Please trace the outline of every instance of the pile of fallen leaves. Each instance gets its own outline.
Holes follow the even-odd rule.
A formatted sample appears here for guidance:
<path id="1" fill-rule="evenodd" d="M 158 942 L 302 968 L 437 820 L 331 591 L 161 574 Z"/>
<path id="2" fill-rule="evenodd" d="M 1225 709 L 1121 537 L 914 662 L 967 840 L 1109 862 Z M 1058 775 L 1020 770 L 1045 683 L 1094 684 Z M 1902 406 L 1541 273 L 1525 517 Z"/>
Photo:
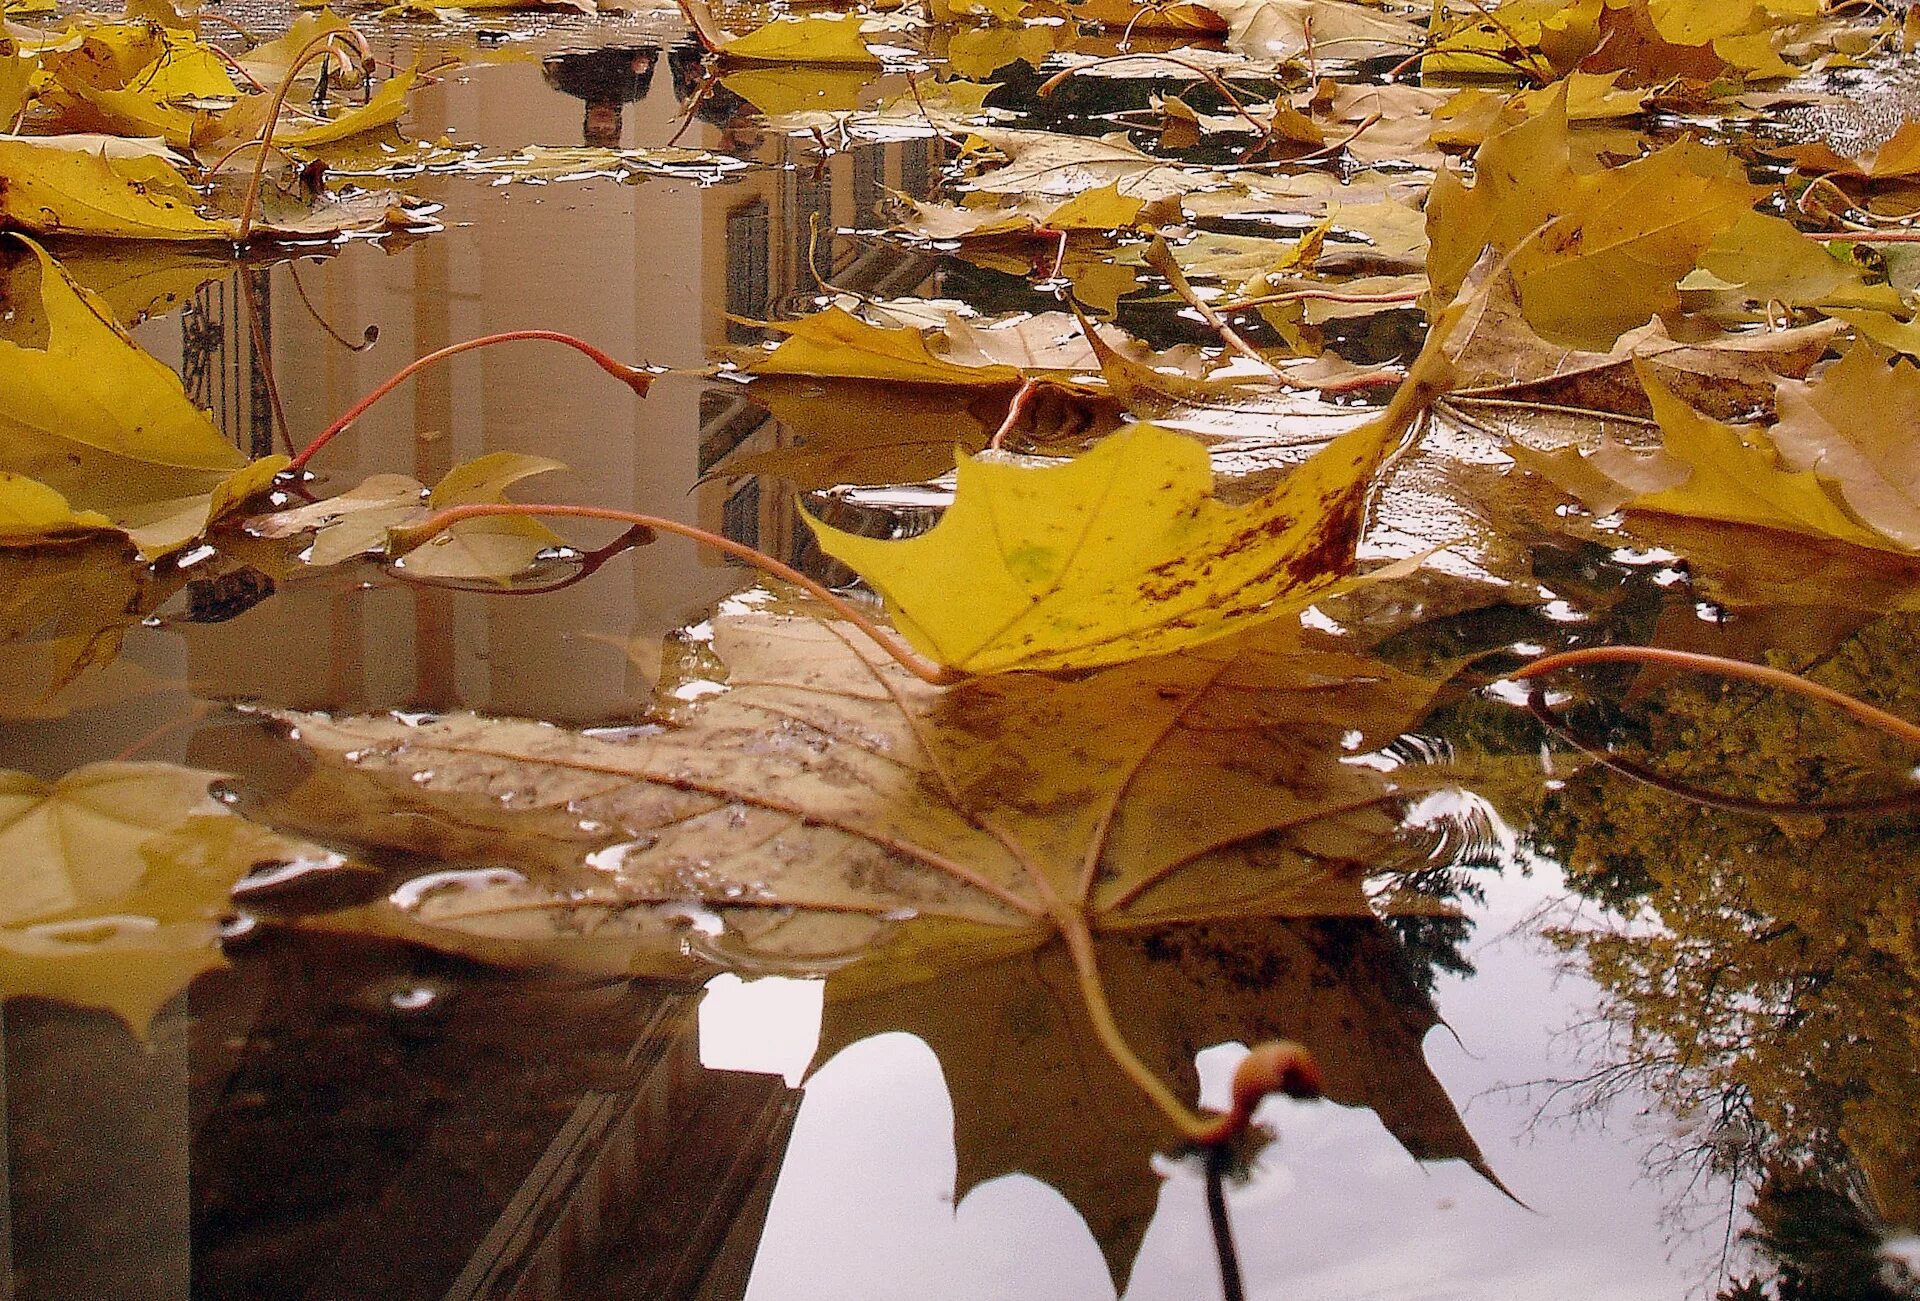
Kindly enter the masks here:
<path id="1" fill-rule="evenodd" d="M 801 439 L 754 469 L 811 490 L 954 476 L 942 519 L 919 537 L 882 541 L 812 522 L 822 549 L 862 576 L 911 650 L 873 641 L 845 607 L 781 587 L 743 595 L 668 654 L 654 733 L 613 741 L 503 719 L 277 716 L 314 760 L 308 783 L 264 815 L 315 839 L 490 866 L 305 923 L 386 933 L 484 958 L 660 973 L 709 962 L 831 973 L 830 1045 L 870 1026 L 918 1026 L 943 1054 L 967 1124 L 1002 1126 L 964 1149 L 968 1183 L 1018 1163 L 1073 1186 L 1089 1136 L 1052 1118 L 1099 1110 L 1103 1149 L 1138 1150 L 1186 1121 L 1194 1049 L 1227 1037 L 1285 1033 L 1314 1047 L 1336 1097 L 1373 1106 L 1417 1156 L 1480 1157 L 1418 1054 L 1429 1012 L 1350 984 L 1338 1014 L 1311 998 L 1333 922 L 1359 947 L 1386 945 L 1383 917 L 1439 906 L 1395 884 L 1391 848 L 1403 804 L 1437 779 L 1382 756 L 1448 686 L 1458 664 L 1410 674 L 1367 649 L 1405 624 L 1328 634 L 1344 609 L 1424 611 L 1546 599 L 1510 558 L 1544 537 L 1629 538 L 1685 556 L 1722 600 L 1780 596 L 1742 563 L 1754 547 L 1807 556 L 1827 603 L 1909 601 L 1919 572 L 1920 122 L 1850 153 L 1765 131 L 1831 72 L 1910 54 L 1920 23 L 1807 0 L 1528 0 L 1410 9 L 1322 0 L 1213 0 L 1150 8 L 1028 0 L 932 0 L 920 8 L 773 18 L 737 31 L 690 3 L 714 90 L 738 95 L 762 125 L 832 148 L 915 133 L 939 139 L 948 164 L 941 196 L 902 196 L 887 239 L 1030 280 L 1045 310 L 986 318 L 959 304 L 822 292 L 817 313 L 767 324 L 771 341 L 716 360 Z M 304 195 L 305 216 L 234 210 L 224 178 L 269 142 L 310 177 L 324 144 L 399 121 L 411 74 L 393 75 L 359 107 L 309 120 L 270 92 L 345 24 L 308 13 L 286 37 L 233 54 L 169 11 L 9 37 L 0 66 L 0 224 L 23 233 L 195 239 L 295 234 L 391 198 Z M 15 235 L 0 250 L 0 543 L 31 548 L 116 531 L 154 560 L 272 491 L 285 459 L 247 462 L 42 246 Z M 306 564 L 411 550 L 414 575 L 510 578 L 559 536 L 510 513 L 439 532 L 433 512 L 488 502 L 550 462 L 508 456 L 461 468 L 434 489 L 394 475 L 253 521 L 254 537 L 313 536 Z M 1142 78 L 1144 103 L 1091 135 L 1011 125 L 986 77 L 1007 69 L 1066 97 L 1086 78 Z M 971 1034 L 1012 1005 L 1075 1009 L 1033 1041 L 1032 1095 L 1009 1100 Z M 177 806 L 122 836 L 154 866 L 121 873 L 134 891 L 223 823 L 171 786 Z M 1149 1180 L 1070 1188 L 1119 1264 L 1152 1207 Z M 28 955 L 41 927 L 136 905 L 114 884 L 12 912 L 0 942 Z M 104 774 L 86 770 L 51 788 L 15 782 L 32 820 L 84 815 Z M 1152 45 L 1094 58 L 1059 48 L 1076 25 L 1107 23 Z M 1181 320 L 1185 342 L 1155 349 L 1124 325 Z M 329 76 L 366 74 L 336 52 Z"/>

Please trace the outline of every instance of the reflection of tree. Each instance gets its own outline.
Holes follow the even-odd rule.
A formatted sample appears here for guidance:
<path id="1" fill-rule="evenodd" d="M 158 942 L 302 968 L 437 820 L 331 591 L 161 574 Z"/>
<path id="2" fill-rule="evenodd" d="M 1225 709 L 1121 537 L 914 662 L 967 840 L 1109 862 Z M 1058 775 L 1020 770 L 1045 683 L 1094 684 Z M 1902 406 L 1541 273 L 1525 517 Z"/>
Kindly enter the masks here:
<path id="1" fill-rule="evenodd" d="M 1920 1007 L 1919 816 L 1764 817 L 1683 805 L 1673 797 L 1594 771 L 1551 796 L 1533 836 L 1567 865 L 1574 886 L 1626 919 L 1611 929 L 1561 930 L 1557 937 L 1603 989 L 1610 1061 L 1571 1087 L 1589 1104 L 1635 1089 L 1662 1099 L 1676 1121 L 1654 1165 L 1722 1175 L 1754 1199 L 1752 1240 L 1779 1263 L 1771 1296 L 1880 1296 L 1872 1256 L 1886 1227 L 1920 1223 Z M 1637 735 L 1646 755 L 1687 780 L 1774 800 L 1830 800 L 1879 790 L 1914 759 L 1830 713 L 1793 699 L 1676 680 L 1648 693 L 1621 732 Z M 1870 625 L 1834 647 L 1809 675 L 1910 717 L 1920 712 L 1920 675 L 1912 671 L 1920 620 L 1896 615 Z"/>

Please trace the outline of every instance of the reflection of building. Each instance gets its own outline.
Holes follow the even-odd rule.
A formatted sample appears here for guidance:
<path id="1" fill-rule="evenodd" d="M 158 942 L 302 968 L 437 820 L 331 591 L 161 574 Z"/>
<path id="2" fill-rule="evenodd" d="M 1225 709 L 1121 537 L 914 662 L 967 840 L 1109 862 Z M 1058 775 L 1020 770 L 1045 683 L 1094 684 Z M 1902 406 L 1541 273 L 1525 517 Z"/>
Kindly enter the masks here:
<path id="1" fill-rule="evenodd" d="M 679 141 L 753 158 L 765 165 L 723 185 L 674 180 L 503 185 L 415 176 L 399 184 L 447 203 L 447 230 L 388 253 L 362 243 L 298 265 L 303 294 L 269 291 L 292 275 L 285 265 L 254 274 L 260 338 L 270 342 L 274 382 L 296 447 L 410 358 L 485 332 L 532 327 L 564 329 L 622 356 L 693 371 L 722 349 L 762 337 L 748 322 L 807 311 L 823 277 L 839 288 L 882 297 L 923 288 L 934 259 L 881 243 L 834 240 L 836 228 L 873 228 L 889 190 L 922 190 L 934 173 L 935 140 L 870 145 L 822 159 L 812 138 L 765 133 L 736 98 L 715 93 Z M 383 585 L 367 591 L 309 575 L 243 618 L 190 631 L 193 675 L 231 690 L 297 705 L 453 707 L 585 721 L 633 713 L 648 676 L 594 640 L 660 634 L 693 618 L 741 579 L 734 567 L 688 543 L 666 538 L 609 565 L 588 581 L 548 595 L 495 599 L 441 588 Z M 795 515 L 786 489 L 712 477 L 732 457 L 777 446 L 784 432 L 732 385 L 667 376 L 641 401 L 558 345 L 517 343 L 465 356 L 422 374 L 374 408 L 316 461 L 323 494 L 341 491 L 376 473 L 406 472 L 426 484 L 482 453 L 512 450 L 554 458 L 572 469 L 518 484 L 515 498 L 602 504 L 685 519 L 780 554 L 793 548 Z M 687 61 L 675 52 L 676 75 L 656 75 L 653 51 L 595 52 L 585 73 L 566 60 L 489 69 L 483 87 L 450 81 L 416 92 L 412 134 L 479 139 L 495 150 L 579 141 L 582 91 L 628 94 L 623 144 L 661 144 L 679 132 Z M 234 277 L 203 289 L 192 312 L 145 325 L 141 338 L 164 357 L 184 359 L 204 387 L 195 390 L 240 442 L 263 446 L 272 412 Z M 609 534 L 583 527 L 562 532 L 592 546 Z M 347 344 L 375 325 L 379 342 L 358 352 Z"/>
<path id="2" fill-rule="evenodd" d="M 716 285 L 711 260 L 704 265 L 703 301 L 725 303 L 725 316 L 707 316 L 705 340 L 710 350 L 753 343 L 763 335 L 750 321 L 805 313 L 828 284 L 834 289 L 881 299 L 926 290 L 936 259 L 884 243 L 836 241 L 833 232 L 843 227 L 872 228 L 878 224 L 889 191 L 921 195 L 931 182 L 936 142 L 930 139 L 861 147 L 823 159 L 806 138 L 776 137 L 762 145 L 760 157 L 777 166 L 714 193 L 725 202 L 718 217 L 706 215 L 707 230 L 724 250 L 723 280 Z M 779 447 L 787 434 L 769 414 L 730 385 L 714 385 L 701 397 L 698 471 L 704 480 L 699 499 L 701 526 L 806 566 L 812 541 L 798 523 L 791 493 L 764 491 L 757 478 L 725 479 L 725 463 L 732 457 Z"/>
<path id="3" fill-rule="evenodd" d="M 159 1021 L 151 1048 L 106 1019 L 37 1005 L 5 1016 L 9 1215 L 0 1216 L 0 1261 L 21 1267 L 9 1296 L 738 1296 L 798 1096 L 770 1077 L 703 1073 L 689 1056 L 694 995 L 686 990 L 501 979 L 407 950 L 302 939 L 256 951 L 230 972 L 206 976 Z M 218 276 L 194 293 L 191 307 L 140 326 L 141 343 L 181 368 L 193 394 L 247 450 L 299 445 L 410 359 L 460 340 L 519 327 L 563 328 L 622 356 L 697 371 L 718 347 L 756 337 L 726 318 L 777 315 L 815 291 L 807 257 L 813 213 L 825 228 L 868 225 L 887 188 L 920 188 L 932 172 L 933 142 L 888 145 L 816 162 L 803 141 L 764 137 L 752 149 L 767 167 L 712 188 L 681 180 L 504 185 L 418 176 L 399 184 L 447 204 L 445 231 L 407 244 L 348 243 L 300 262 L 301 294 L 286 264 Z M 618 645 L 684 625 L 744 578 L 684 541 L 662 539 L 552 594 L 513 597 L 380 580 L 370 567 L 275 573 L 210 620 L 142 634 L 202 696 L 338 709 L 459 708 L 595 723 L 642 713 L 651 681 Z M 572 469 L 516 485 L 514 497 L 600 504 L 697 521 L 777 551 L 790 547 L 793 515 L 783 491 L 700 479 L 746 449 L 776 444 L 781 432 L 728 385 L 669 375 L 643 401 L 556 345 L 519 343 L 480 352 L 423 374 L 378 405 L 316 462 L 322 493 L 338 493 L 377 473 L 406 473 L 427 484 L 485 452 L 537 453 Z M 581 139 L 581 101 L 544 84 L 540 67 L 511 63 L 418 90 L 413 132 L 479 140 L 496 150 Z M 630 56 L 613 115 L 588 108 L 587 132 L 618 132 L 625 145 L 663 143 L 678 127 L 674 78 L 642 75 Z M 881 247 L 859 252 L 821 240 L 820 271 L 852 290 L 897 294 L 926 280 L 928 261 Z M 167 732 L 142 753 L 247 770 L 206 727 Z M 387 987 L 395 971 L 455 989 L 445 1012 L 409 1020 L 415 986 Z M 614 995 L 626 1000 L 598 1043 L 574 1042 Z M 702 119 L 682 143 L 721 146 L 736 128 Z M 191 584 L 181 614 L 213 611 Z M 569 531 L 591 545 L 610 530 Z"/>
<path id="4" fill-rule="evenodd" d="M 259 352 L 272 350 L 271 272 L 248 270 L 204 285 L 180 311 L 181 375 L 189 397 L 214 413 L 214 419 L 255 457 L 275 451 L 274 419 L 268 373 L 259 363 Z"/>

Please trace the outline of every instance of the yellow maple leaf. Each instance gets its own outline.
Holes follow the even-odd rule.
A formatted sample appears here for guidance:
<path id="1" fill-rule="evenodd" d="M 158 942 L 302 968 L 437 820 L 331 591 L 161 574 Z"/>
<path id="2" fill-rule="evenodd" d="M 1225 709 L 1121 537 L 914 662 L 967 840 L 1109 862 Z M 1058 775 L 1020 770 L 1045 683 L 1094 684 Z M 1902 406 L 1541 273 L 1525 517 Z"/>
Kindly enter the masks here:
<path id="1" fill-rule="evenodd" d="M 0 470 L 37 482 L 48 491 L 36 495 L 16 484 L 7 496 L 18 506 L 31 501 L 50 532 L 59 534 L 102 521 L 127 532 L 148 557 L 164 554 L 185 544 L 246 497 L 265 489 L 286 458 L 272 457 L 250 463 L 187 397 L 176 373 L 134 345 L 104 306 L 70 280 L 54 260 L 29 239 L 0 236 L 0 277 L 18 320 L 38 325 L 10 339 L 0 332 Z M 48 492 L 70 504 L 63 518 Z M 19 535 L 26 514 L 12 530 Z"/>
<path id="2" fill-rule="evenodd" d="M 1374 420 L 1339 437 L 1263 496 L 1237 507 L 1213 499 L 1213 475 L 1206 449 L 1193 440 L 1150 425 L 1131 425 L 1065 465 L 1035 468 L 977 456 L 959 460 L 955 503 L 929 532 L 901 542 L 847 534 L 808 518 L 823 550 L 853 567 L 885 597 L 893 622 L 917 649 L 946 665 L 974 673 L 1101 666 L 1201 645 L 1300 610 L 1345 584 L 1374 475 L 1430 401 L 1449 386 L 1452 370 L 1439 346 L 1452 326 L 1451 308 L 1389 406 Z"/>
<path id="3" fill-rule="evenodd" d="M 1813 381 L 1781 380 L 1775 388 L 1780 419 L 1768 433 L 1788 464 L 1797 470 L 1809 470 L 1832 482 L 1852 512 L 1873 529 L 1910 551 L 1920 551 L 1920 443 L 1914 439 L 1914 414 L 1920 411 L 1920 370 L 1902 360 L 1889 367 L 1864 344 L 1857 344 Z"/>
<path id="4" fill-rule="evenodd" d="M 42 235 L 75 234 L 135 239 L 198 240 L 229 237 L 231 225 L 201 215 L 198 195 L 175 166 L 163 155 L 129 146 L 117 147 L 98 136 L 13 137 L 0 138 L 0 172 L 9 182 L 0 192 L 0 229 L 14 229 Z"/>
<path id="5" fill-rule="evenodd" d="M 772 352 L 756 358 L 749 367 L 756 374 L 872 379 L 911 383 L 976 386 L 1018 385 L 1022 372 L 1006 365 L 962 366 L 935 356 L 921 332 L 907 327 L 886 328 L 870 325 L 835 306 L 795 322 L 773 323 L 772 327 L 788 336 Z"/>
<path id="6" fill-rule="evenodd" d="M 1869 285 L 1858 267 L 1833 255 L 1824 244 L 1807 238 L 1787 220 L 1749 210 L 1715 237 L 1700 256 L 1699 267 L 1722 285 L 1743 289 L 1745 298 L 1763 304 L 1776 302 L 1789 306 L 1840 307 L 1894 312 L 1905 306 L 1901 294 L 1889 284 Z M 1683 280 L 1682 288 L 1695 287 Z"/>
<path id="7" fill-rule="evenodd" d="M 1678 283 L 1718 233 L 1748 211 L 1760 193 L 1731 153 L 1686 139 L 1618 168 L 1578 171 L 1571 156 L 1563 90 L 1558 90 L 1537 115 L 1488 139 L 1479 152 L 1472 190 L 1448 172 L 1437 178 L 1428 204 L 1429 270 L 1437 294 L 1451 295 L 1485 247 L 1512 254 L 1511 269 L 1529 323 L 1551 341 L 1604 352 L 1620 334 L 1680 305 Z"/>
<path id="8" fill-rule="evenodd" d="M 409 68 L 389 78 L 365 103 L 325 122 L 290 131 L 276 130 L 273 138 L 276 144 L 293 149 L 307 149 L 344 140 L 397 122 L 406 114 L 407 99 L 417 79 L 417 69 Z"/>
<path id="9" fill-rule="evenodd" d="M 1881 550 L 1903 550 L 1887 538 L 1856 521 L 1815 473 L 1785 468 L 1772 445 L 1735 427 L 1704 416 L 1673 395 L 1643 362 L 1634 363 L 1661 428 L 1665 452 L 1683 464 L 1688 473 L 1679 484 L 1637 495 L 1626 503 L 1632 509 L 1725 521 L 1818 536 Z"/>

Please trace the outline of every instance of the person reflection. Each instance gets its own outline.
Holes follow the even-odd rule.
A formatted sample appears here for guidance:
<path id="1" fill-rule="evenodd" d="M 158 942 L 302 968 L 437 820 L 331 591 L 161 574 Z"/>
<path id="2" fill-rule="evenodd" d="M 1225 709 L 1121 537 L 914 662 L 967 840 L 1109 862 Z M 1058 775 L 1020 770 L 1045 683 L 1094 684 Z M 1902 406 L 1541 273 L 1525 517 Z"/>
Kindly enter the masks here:
<path id="1" fill-rule="evenodd" d="M 654 46 L 603 49 L 553 56 L 543 60 L 543 75 L 546 82 L 557 90 L 585 101 L 583 144 L 596 147 L 620 148 L 624 104 L 641 99 L 648 89 L 659 50 Z"/>

